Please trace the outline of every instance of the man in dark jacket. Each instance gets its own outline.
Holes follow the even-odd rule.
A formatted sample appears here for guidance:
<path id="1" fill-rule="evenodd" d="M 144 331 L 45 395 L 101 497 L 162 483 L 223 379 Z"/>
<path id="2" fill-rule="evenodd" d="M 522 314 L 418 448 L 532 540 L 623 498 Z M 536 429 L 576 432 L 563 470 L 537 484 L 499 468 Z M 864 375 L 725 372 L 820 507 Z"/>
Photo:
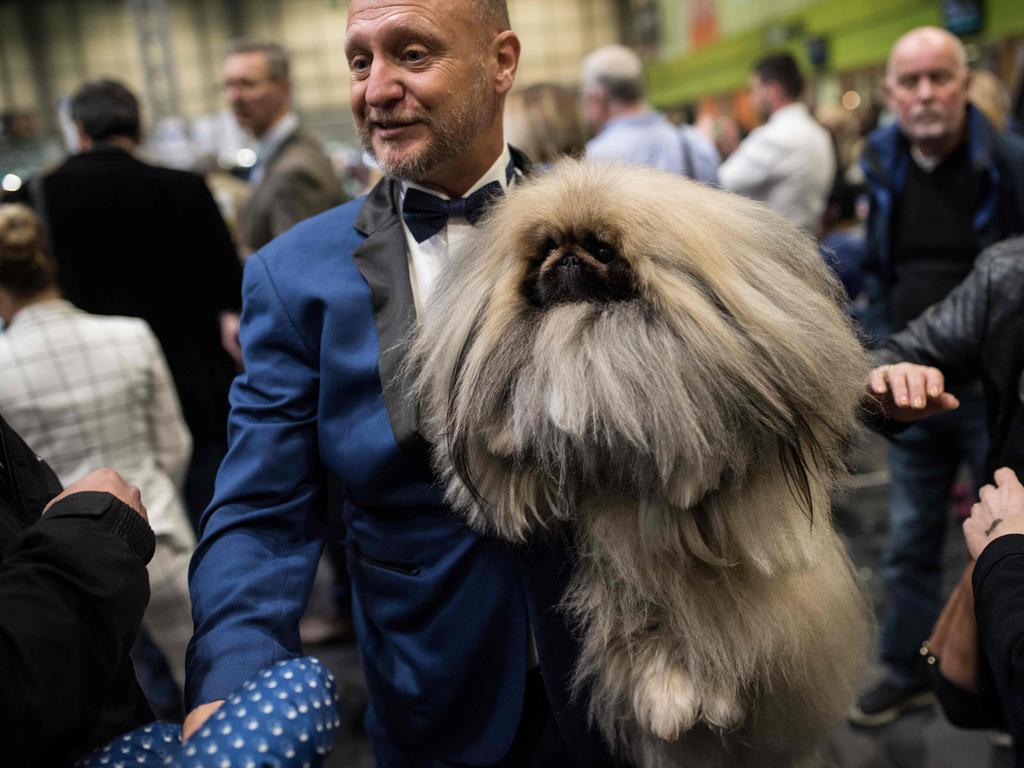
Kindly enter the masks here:
<path id="1" fill-rule="evenodd" d="M 127 484 L 112 470 L 98 470 L 63 491 L 55 475 L 0 418 L 0 689 L 0 741 L 4 765 L 47 768 L 64 765 L 118 735 L 153 718 L 135 678 L 129 654 L 149 596 L 146 566 L 156 547 L 137 488 Z"/>
<path id="2" fill-rule="evenodd" d="M 186 502 L 194 523 L 211 498 L 216 470 L 226 450 L 227 393 L 236 368 L 224 346 L 238 345 L 234 338 L 241 298 L 241 267 L 227 229 L 204 181 L 195 174 L 150 165 L 132 156 L 141 135 L 138 102 L 125 86 L 109 80 L 84 84 L 72 98 L 71 109 L 82 151 L 42 178 L 25 186 L 25 202 L 36 208 L 48 231 L 62 292 L 73 304 L 90 313 L 139 317 L 150 323 L 167 359 L 193 440 L 193 455 L 185 486 Z"/>
<path id="3" fill-rule="evenodd" d="M 868 331 L 879 341 L 900 329 L 930 305 L 940 300 L 970 272 L 978 253 L 985 247 L 1024 230 L 1024 142 L 998 134 L 980 113 L 967 103 L 968 72 L 962 43 L 945 30 L 928 27 L 907 32 L 893 47 L 886 74 L 886 92 L 898 123 L 872 134 L 862 160 L 871 201 L 863 282 L 870 301 L 864 321 Z M 970 380 L 958 383 L 959 409 L 904 429 L 890 446 L 891 491 L 890 528 L 883 568 L 888 601 L 881 634 L 881 655 L 888 672 L 884 681 L 861 696 L 850 716 L 856 724 L 872 726 L 888 723 L 909 707 L 930 704 L 931 698 L 917 660 L 920 643 L 926 638 L 939 612 L 940 556 L 952 487 L 961 464 L 970 466 L 976 482 L 981 483 L 986 449 L 985 406 L 979 386 Z"/>
<path id="4" fill-rule="evenodd" d="M 274 43 L 240 40 L 234 42 L 224 63 L 224 92 L 229 105 L 240 126 L 254 137 L 257 161 L 250 174 L 251 194 L 239 213 L 239 235 L 246 257 L 298 223 L 344 202 L 345 197 L 337 176 L 318 139 L 302 126 L 297 116 L 291 109 L 291 89 L 289 57 L 283 47 Z"/>

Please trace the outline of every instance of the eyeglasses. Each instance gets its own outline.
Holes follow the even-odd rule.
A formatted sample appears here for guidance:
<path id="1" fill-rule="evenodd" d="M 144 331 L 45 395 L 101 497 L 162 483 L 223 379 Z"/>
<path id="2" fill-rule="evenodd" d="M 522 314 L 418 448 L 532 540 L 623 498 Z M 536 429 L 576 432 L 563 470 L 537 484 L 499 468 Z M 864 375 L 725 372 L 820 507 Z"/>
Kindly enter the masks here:
<path id="1" fill-rule="evenodd" d="M 225 80 L 220 83 L 221 91 L 226 93 L 230 91 L 239 91 L 243 93 L 251 93 L 266 83 L 273 82 L 273 78 L 267 78 L 255 80 L 243 78 Z"/>

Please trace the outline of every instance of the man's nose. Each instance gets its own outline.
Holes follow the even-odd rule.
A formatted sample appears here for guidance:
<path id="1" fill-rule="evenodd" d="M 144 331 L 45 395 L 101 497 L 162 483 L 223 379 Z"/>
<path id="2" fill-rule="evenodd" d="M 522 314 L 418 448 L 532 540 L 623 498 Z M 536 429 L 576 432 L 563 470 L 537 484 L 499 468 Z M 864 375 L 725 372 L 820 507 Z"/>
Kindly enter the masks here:
<path id="1" fill-rule="evenodd" d="M 368 105 L 372 107 L 386 107 L 401 99 L 404 94 L 404 89 L 400 75 L 400 71 L 386 62 L 378 59 L 371 64 L 366 85 L 365 98 Z"/>
<path id="2" fill-rule="evenodd" d="M 934 85 L 930 77 L 924 76 L 919 79 L 917 86 L 917 95 L 919 99 L 924 100 L 930 99 L 934 94 Z"/>

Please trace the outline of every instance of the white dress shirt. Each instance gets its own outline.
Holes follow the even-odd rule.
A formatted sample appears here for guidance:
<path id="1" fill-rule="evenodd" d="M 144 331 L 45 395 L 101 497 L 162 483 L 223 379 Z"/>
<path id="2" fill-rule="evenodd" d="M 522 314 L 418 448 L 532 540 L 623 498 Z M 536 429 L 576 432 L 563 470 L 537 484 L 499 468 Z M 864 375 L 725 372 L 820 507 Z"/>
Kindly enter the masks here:
<path id="1" fill-rule="evenodd" d="M 187 518 L 179 495 L 191 452 L 191 438 L 183 420 L 178 399 L 164 356 L 149 326 L 141 319 L 90 315 L 63 300 L 47 300 L 19 310 L 6 332 L 0 334 L 0 413 L 38 455 L 48 462 L 65 486 L 100 467 L 111 467 L 140 489 L 154 534 L 180 533 L 190 540 Z"/>
<path id="2" fill-rule="evenodd" d="M 473 229 L 465 217 L 453 216 L 448 221 L 447 226 L 423 242 L 417 242 L 403 219 L 403 224 L 408 250 L 409 272 L 416 312 L 420 314 L 431 295 L 436 279 L 448 261 L 450 254 L 455 253 Z M 489 183 L 497 181 L 504 191 L 508 186 L 507 169 L 512 157 L 506 144 L 502 153 L 485 174 L 465 193 L 464 198 Z M 415 188 L 448 201 L 449 196 L 437 190 L 408 181 L 402 181 L 400 205 L 404 205 L 406 191 L 410 188 Z"/>
<path id="3" fill-rule="evenodd" d="M 753 131 L 719 168 L 719 181 L 723 188 L 763 202 L 775 211 L 812 233 L 818 233 L 835 173 L 835 158 L 831 139 L 827 130 L 815 121 L 803 103 L 792 103 L 774 112 L 766 123 Z"/>

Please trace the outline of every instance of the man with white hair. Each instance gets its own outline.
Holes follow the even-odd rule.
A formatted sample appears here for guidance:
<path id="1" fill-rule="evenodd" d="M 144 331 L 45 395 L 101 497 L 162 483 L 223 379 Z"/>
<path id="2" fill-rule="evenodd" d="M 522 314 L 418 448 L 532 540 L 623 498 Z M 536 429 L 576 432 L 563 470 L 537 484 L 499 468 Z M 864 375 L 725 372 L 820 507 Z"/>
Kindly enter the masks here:
<path id="1" fill-rule="evenodd" d="M 941 300 L 970 273 L 981 249 L 1024 230 L 1024 141 L 998 133 L 967 100 L 969 76 L 964 48 L 956 36 L 936 27 L 922 27 L 906 33 L 892 46 L 885 81 L 889 106 L 898 122 L 871 135 L 862 158 L 871 204 L 867 236 L 865 287 L 869 297 L 868 330 L 880 340 L 900 330 L 929 306 Z M 940 608 L 941 553 L 953 485 L 961 463 L 969 464 L 976 483 L 983 481 L 987 442 L 984 399 L 978 382 L 958 382 L 949 387 L 960 400 L 960 409 L 912 426 L 894 439 L 889 456 L 891 475 L 890 527 L 883 568 L 888 603 L 881 634 L 881 654 L 888 676 L 860 697 L 850 719 L 861 725 L 872 726 L 889 723 L 907 709 L 932 702 L 917 652 L 931 630 Z"/>
<path id="2" fill-rule="evenodd" d="M 651 166 L 709 183 L 717 184 L 718 153 L 711 142 L 691 126 L 676 127 L 663 115 L 646 102 L 642 64 L 635 52 L 621 45 L 611 45 L 593 51 L 584 59 L 582 71 L 583 105 L 584 116 L 590 128 L 596 134 L 586 146 L 587 159 L 612 160 Z"/>

